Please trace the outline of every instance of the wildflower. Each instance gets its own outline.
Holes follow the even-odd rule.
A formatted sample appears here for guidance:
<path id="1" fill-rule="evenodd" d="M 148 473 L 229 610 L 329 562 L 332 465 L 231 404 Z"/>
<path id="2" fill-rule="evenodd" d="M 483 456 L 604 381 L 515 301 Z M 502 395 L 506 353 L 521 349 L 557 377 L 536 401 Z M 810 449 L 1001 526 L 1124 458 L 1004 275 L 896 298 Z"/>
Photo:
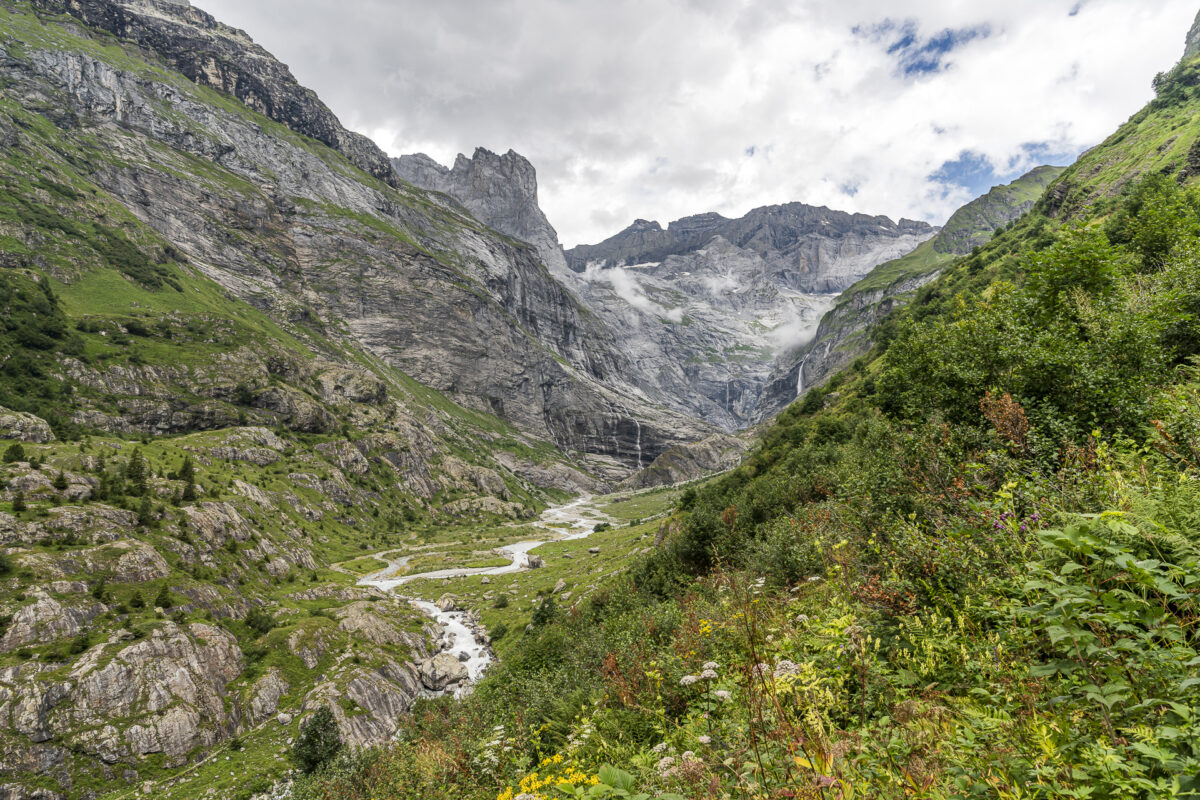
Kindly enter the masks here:
<path id="1" fill-rule="evenodd" d="M 811 576 L 807 578 L 808 582 L 816 582 L 822 580 L 821 576 Z"/>
<path id="2" fill-rule="evenodd" d="M 694 752 L 689 750 L 684 752 L 681 756 L 681 761 L 687 761 L 696 760 Z"/>
<path id="3" fill-rule="evenodd" d="M 698 742 L 703 745 L 707 745 L 711 743 L 711 737 L 704 735 L 700 735 L 698 738 Z"/>
<path id="4" fill-rule="evenodd" d="M 716 670 L 720 667 L 716 662 L 708 661 L 702 665 L 702 670 Z"/>
<path id="5" fill-rule="evenodd" d="M 667 742 L 661 742 L 653 747 L 652 750 L 653 753 L 658 754 L 665 752 L 669 746 Z"/>
<path id="6" fill-rule="evenodd" d="M 694 675 L 684 675 L 680 680 L 680 685 L 685 687 L 690 686 L 698 682 L 700 678 Z"/>
<path id="7" fill-rule="evenodd" d="M 716 680 L 718 676 L 715 670 L 711 669 L 705 669 L 700 673 L 699 678 L 703 680 Z"/>
<path id="8" fill-rule="evenodd" d="M 754 677 L 763 677 L 771 672 L 771 668 L 768 664 L 760 662 L 753 666 L 751 672 Z"/>
<path id="9" fill-rule="evenodd" d="M 719 690 L 713 693 L 715 697 L 719 700 L 723 702 L 728 702 L 731 698 L 731 693 L 726 690 Z"/>
<path id="10" fill-rule="evenodd" d="M 775 678 L 798 674 L 802 669 L 797 664 L 790 660 L 784 659 L 779 662 L 775 667 L 773 674 Z"/>
<path id="11" fill-rule="evenodd" d="M 800 623 L 808 623 L 809 619 L 808 615 L 804 614 L 800 614 L 796 617 L 796 621 Z"/>
<path id="12" fill-rule="evenodd" d="M 660 775 L 665 776 L 675 764 L 675 759 L 669 755 L 657 762 L 656 769 Z"/>

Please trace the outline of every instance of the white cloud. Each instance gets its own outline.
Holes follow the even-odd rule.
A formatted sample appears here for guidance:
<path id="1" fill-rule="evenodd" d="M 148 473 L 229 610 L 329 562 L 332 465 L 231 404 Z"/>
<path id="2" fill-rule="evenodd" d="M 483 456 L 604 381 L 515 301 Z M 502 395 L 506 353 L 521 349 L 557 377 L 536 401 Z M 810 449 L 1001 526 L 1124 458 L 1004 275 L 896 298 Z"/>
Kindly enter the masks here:
<path id="1" fill-rule="evenodd" d="M 590 263 L 579 279 L 585 283 L 601 282 L 608 283 L 612 289 L 625 303 L 643 314 L 651 316 L 670 316 L 669 312 L 648 297 L 636 279 L 623 267 L 614 267 L 604 268 L 598 263 Z M 681 321 L 683 314 L 679 311 L 679 320 L 673 321 Z"/>
<path id="2" fill-rule="evenodd" d="M 291 65 L 299 80 L 315 89 L 349 127 L 364 131 L 392 154 L 424 151 L 446 163 L 479 145 L 501 152 L 511 147 L 530 158 L 539 171 L 541 203 L 566 244 L 598 241 L 638 217 L 663 221 L 711 209 L 735 217 L 756 206 L 796 200 L 848 210 L 941 221 L 972 194 L 931 180 L 929 175 L 964 152 L 978 154 L 1000 174 L 1037 163 L 1022 146 L 1039 142 L 1048 152 L 1073 153 L 1098 142 L 1150 98 L 1150 79 L 1178 59 L 1196 7 L 1181 0 L 916 0 L 903 4 L 881 0 L 732 0 L 728 2 L 609 0 L 461 0 L 454 2 L 351 0 L 333 4 L 302 0 L 198 0 L 199 5 L 247 32 Z M 942 31 L 987 30 L 941 57 L 942 70 L 906 77 L 899 67 L 922 61 L 921 45 Z M 889 54 L 898 29 L 914 34 L 914 47 Z M 853 32 L 875 30 L 889 18 L 894 24 L 883 37 Z"/>

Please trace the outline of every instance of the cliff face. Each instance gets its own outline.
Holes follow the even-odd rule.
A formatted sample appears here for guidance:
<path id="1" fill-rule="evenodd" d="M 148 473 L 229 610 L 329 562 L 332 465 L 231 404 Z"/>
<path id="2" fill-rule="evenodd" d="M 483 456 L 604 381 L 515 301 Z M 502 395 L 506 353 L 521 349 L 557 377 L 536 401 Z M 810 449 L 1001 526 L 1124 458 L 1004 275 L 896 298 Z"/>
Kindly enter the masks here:
<path id="1" fill-rule="evenodd" d="M 32 0 L 33 7 L 43 12 L 71 15 L 94 30 L 107 32 L 122 40 L 133 42 L 195 83 L 232 95 L 251 109 L 303 135 L 311 137 L 342 153 L 351 163 L 375 177 L 394 183 L 393 172 L 384 153 L 366 137 L 346 130 L 314 92 L 299 85 L 287 67 L 254 42 L 243 32 L 225 25 L 184 0 Z"/>
<path id="2" fill-rule="evenodd" d="M 641 220 L 601 244 L 574 248 L 567 254 L 569 266 L 582 272 L 564 279 L 581 300 L 618 334 L 623 349 L 639 371 L 669 389 L 671 405 L 729 430 L 744 428 L 760 418 L 764 387 L 771 379 L 777 356 L 808 338 L 840 289 L 871 271 L 877 264 L 905 253 L 932 236 L 935 230 L 927 224 L 850 214 L 794 203 L 757 209 L 734 221 L 713 212 L 677 220 L 664 229 L 658 223 Z"/>
<path id="3" fill-rule="evenodd" d="M 321 335 L 365 351 L 467 406 L 497 415 L 564 449 L 601 455 L 612 469 L 631 469 L 669 445 L 706 435 L 706 426 L 663 408 L 656 386 L 638 379 L 611 333 L 550 276 L 533 249 L 495 234 L 465 213 L 458 204 L 407 185 L 373 144 L 345 130 L 312 93 L 298 86 L 286 68 L 241 33 L 186 5 L 148 0 L 37 0 L 36 11 L 67 14 L 40 21 L 18 7 L 14 14 L 23 42 L 0 62 L 8 96 L 54 120 L 60 133 L 54 146 L 69 151 L 76 168 L 224 290 L 298 332 L 315 327 Z M 495 168 L 521 187 L 521 163 L 499 157 L 458 173 L 479 186 Z M 125 419 L 134 430 L 147 427 L 148 420 Z"/>

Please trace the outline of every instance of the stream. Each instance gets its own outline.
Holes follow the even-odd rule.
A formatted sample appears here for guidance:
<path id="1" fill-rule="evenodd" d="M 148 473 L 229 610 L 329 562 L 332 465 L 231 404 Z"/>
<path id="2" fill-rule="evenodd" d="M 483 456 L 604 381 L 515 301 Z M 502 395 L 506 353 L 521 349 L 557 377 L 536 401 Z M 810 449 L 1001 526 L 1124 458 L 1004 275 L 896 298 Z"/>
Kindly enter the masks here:
<path id="1" fill-rule="evenodd" d="M 584 494 L 568 503 L 547 508 L 533 525 L 550 533 L 546 538 L 523 541 L 495 548 L 492 552 L 510 559 L 510 564 L 497 567 L 467 568 L 451 568 L 408 575 L 400 575 L 413 556 L 406 556 L 389 561 L 388 567 L 359 579 L 359 585 L 371 586 L 393 593 L 400 587 L 416 580 L 453 578 L 471 576 L 494 576 L 508 574 L 529 568 L 529 554 L 535 548 L 548 542 L 581 539 L 591 535 L 596 524 L 610 520 L 598 512 L 584 507 L 594 496 Z M 471 684 L 477 681 L 494 659 L 490 647 L 478 639 L 464 610 L 441 610 L 429 599 L 400 595 L 441 625 L 443 630 L 439 651 L 451 654 L 466 666 L 469 678 L 454 690 L 456 697 L 468 690 Z"/>

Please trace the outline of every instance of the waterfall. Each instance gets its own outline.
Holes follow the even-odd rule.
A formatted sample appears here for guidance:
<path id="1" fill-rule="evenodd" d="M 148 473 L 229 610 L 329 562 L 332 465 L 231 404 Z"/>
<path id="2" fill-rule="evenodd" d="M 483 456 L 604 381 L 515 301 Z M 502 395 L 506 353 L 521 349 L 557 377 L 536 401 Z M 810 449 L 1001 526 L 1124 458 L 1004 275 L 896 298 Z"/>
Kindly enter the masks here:
<path id="1" fill-rule="evenodd" d="M 641 441 L 641 428 L 640 423 L 636 418 L 631 415 L 631 419 L 634 421 L 636 428 L 636 440 L 637 462 L 637 466 L 639 470 L 643 468 L 643 463 Z"/>

